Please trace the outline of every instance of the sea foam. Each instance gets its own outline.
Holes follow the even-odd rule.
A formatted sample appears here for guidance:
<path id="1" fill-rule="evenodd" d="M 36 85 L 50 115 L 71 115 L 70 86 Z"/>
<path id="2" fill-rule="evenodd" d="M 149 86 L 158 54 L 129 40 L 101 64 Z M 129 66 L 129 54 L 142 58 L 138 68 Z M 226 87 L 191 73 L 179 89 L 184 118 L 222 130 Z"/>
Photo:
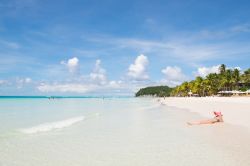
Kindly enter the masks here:
<path id="1" fill-rule="evenodd" d="M 32 134 L 42 132 L 46 132 L 57 129 L 60 129 L 71 126 L 72 125 L 83 120 L 85 118 L 82 116 L 78 117 L 76 117 L 60 121 L 58 121 L 47 123 L 42 124 L 32 127 L 19 130 L 23 133 L 28 134 Z"/>

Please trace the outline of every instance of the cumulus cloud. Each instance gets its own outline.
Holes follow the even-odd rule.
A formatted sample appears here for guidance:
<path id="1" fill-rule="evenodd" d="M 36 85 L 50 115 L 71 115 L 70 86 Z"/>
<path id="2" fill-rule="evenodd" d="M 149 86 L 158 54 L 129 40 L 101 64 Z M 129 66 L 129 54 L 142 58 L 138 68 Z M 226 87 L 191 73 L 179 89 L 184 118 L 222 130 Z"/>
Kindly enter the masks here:
<path id="1" fill-rule="evenodd" d="M 0 85 L 3 85 L 7 83 L 7 81 L 5 80 L 0 80 Z"/>
<path id="2" fill-rule="evenodd" d="M 113 81 L 115 80 L 111 81 L 110 81 L 108 85 L 110 88 L 118 89 L 116 88 L 122 88 L 123 84 L 122 86 L 123 82 L 121 80 L 117 81 Z"/>
<path id="3" fill-rule="evenodd" d="M 48 93 L 49 92 L 70 93 L 74 93 L 85 94 L 89 92 L 110 92 L 114 91 L 115 92 L 119 91 L 123 89 L 124 90 L 126 86 L 125 86 L 124 82 L 120 81 L 110 81 L 103 84 L 85 83 L 78 83 L 80 82 L 74 83 L 51 83 L 53 84 L 47 83 L 41 83 L 37 88 L 40 92 L 44 92 Z"/>
<path id="4" fill-rule="evenodd" d="M 121 94 L 130 94 L 135 91 L 144 86 L 142 84 L 146 81 L 137 81 L 148 78 L 146 71 L 146 66 L 148 63 L 147 56 L 141 55 L 136 58 L 135 63 L 130 65 L 129 71 L 130 77 L 135 79 L 122 80 L 124 79 L 118 80 L 108 80 L 106 70 L 102 67 L 100 58 L 96 60 L 94 68 L 91 73 L 87 74 L 88 75 L 83 75 L 77 79 L 71 80 L 66 81 L 68 82 L 50 82 L 42 83 L 37 86 L 37 90 L 41 92 L 52 93 L 65 93 L 94 94 Z M 63 61 L 62 65 L 63 64 L 68 66 L 69 62 L 65 63 Z"/>
<path id="5" fill-rule="evenodd" d="M 165 78 L 161 81 L 164 83 L 165 83 L 170 86 L 175 86 L 180 84 L 184 81 L 188 79 L 188 77 L 184 74 L 183 73 L 181 69 L 182 68 L 176 67 L 178 66 L 170 67 L 172 66 L 167 66 L 167 67 L 161 70 L 161 71 L 165 76 Z"/>
<path id="6" fill-rule="evenodd" d="M 234 70 L 235 69 L 239 70 L 241 73 L 242 71 L 241 67 L 237 66 L 235 67 L 230 67 L 226 69 L 229 69 Z"/>
<path id="7" fill-rule="evenodd" d="M 26 78 L 16 78 L 16 84 L 18 89 L 22 88 L 25 84 L 30 84 L 32 81 L 32 79 L 28 77 Z"/>
<path id="8" fill-rule="evenodd" d="M 17 78 L 6 80 L 0 80 L 0 86 L 4 85 L 13 86 L 18 89 L 20 89 L 24 87 L 24 86 L 32 83 L 32 79 L 28 77 L 24 78 L 16 77 Z"/>
<path id="9" fill-rule="evenodd" d="M 149 62 L 147 57 L 142 54 L 138 56 L 135 60 L 134 64 L 131 64 L 129 67 L 128 72 L 128 76 L 136 80 L 145 80 L 149 79 L 149 77 L 146 72 L 146 68 Z"/>
<path id="10" fill-rule="evenodd" d="M 79 66 L 79 59 L 76 57 L 74 57 L 70 59 L 69 58 L 67 62 L 63 61 L 61 61 L 61 64 L 66 65 L 69 71 L 69 72 L 74 73 L 76 72 Z"/>
<path id="11" fill-rule="evenodd" d="M 116 81 L 114 80 L 110 81 L 108 80 L 106 75 L 106 71 L 101 65 L 101 60 L 97 59 L 93 70 L 90 74 L 83 76 L 76 80 L 70 82 L 58 83 L 42 83 L 36 88 L 41 92 L 51 92 L 68 93 L 66 92 L 73 93 L 78 93 L 85 94 L 89 92 L 94 92 L 92 93 L 101 92 L 119 91 L 120 89 L 124 89 L 124 83 L 121 81 Z"/>
<path id="12" fill-rule="evenodd" d="M 105 84 L 107 80 L 106 76 L 106 72 L 104 68 L 101 67 L 101 61 L 99 58 L 97 61 L 96 59 L 95 67 L 92 73 L 90 73 L 90 76 L 91 80 L 102 84 Z"/>
<path id="13" fill-rule="evenodd" d="M 24 81 L 26 83 L 31 83 L 32 81 L 32 79 L 30 78 L 25 78 Z"/>
<path id="14" fill-rule="evenodd" d="M 193 73 L 197 76 L 206 77 L 208 74 L 213 73 L 217 73 L 217 74 L 219 73 L 219 69 L 221 65 L 214 65 L 216 66 L 206 67 L 199 67 L 195 73 Z M 237 70 L 241 71 L 241 68 L 239 67 L 228 67 L 225 69 L 232 69 L 230 70 L 239 69 Z"/>
<path id="15" fill-rule="evenodd" d="M 215 65 L 217 66 L 206 67 L 202 67 L 198 68 L 196 74 L 195 72 L 196 76 L 206 77 L 208 74 L 213 73 L 219 73 L 219 71 L 220 65 Z"/>
<path id="16" fill-rule="evenodd" d="M 70 92 L 81 93 L 85 93 L 90 91 L 94 88 L 88 85 L 74 83 L 58 84 L 48 84 L 42 83 L 44 84 L 40 84 L 37 88 L 39 91 L 44 92 Z"/>
<path id="17" fill-rule="evenodd" d="M 36 87 L 38 91 L 45 93 L 69 93 L 88 94 L 94 94 L 111 95 L 115 94 L 122 95 L 129 95 L 133 94 L 141 88 L 151 85 L 152 84 L 145 84 L 145 82 L 132 81 L 116 80 L 109 81 L 107 80 L 105 84 L 100 84 L 92 82 L 85 81 L 81 82 L 65 82 L 59 83 L 61 82 L 55 83 L 42 83 L 40 84 Z"/>
<path id="18" fill-rule="evenodd" d="M 240 72 L 242 70 L 241 67 L 234 67 L 234 69 L 238 69 Z"/>
<path id="19" fill-rule="evenodd" d="M 28 77 L 26 78 L 18 78 L 16 79 L 17 83 L 23 84 L 26 83 L 31 83 L 32 81 L 32 79 Z"/>

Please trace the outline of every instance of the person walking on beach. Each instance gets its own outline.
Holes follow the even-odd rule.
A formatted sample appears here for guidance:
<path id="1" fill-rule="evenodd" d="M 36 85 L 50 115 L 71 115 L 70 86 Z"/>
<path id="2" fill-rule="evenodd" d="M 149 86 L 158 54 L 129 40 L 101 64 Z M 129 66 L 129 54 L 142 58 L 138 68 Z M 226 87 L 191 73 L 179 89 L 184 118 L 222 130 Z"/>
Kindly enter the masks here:
<path id="1" fill-rule="evenodd" d="M 223 122 L 223 114 L 222 116 L 221 112 L 213 112 L 215 116 L 214 118 L 210 119 L 203 120 L 191 122 L 187 122 L 188 125 L 195 125 L 208 124 L 212 124 L 220 122 Z"/>

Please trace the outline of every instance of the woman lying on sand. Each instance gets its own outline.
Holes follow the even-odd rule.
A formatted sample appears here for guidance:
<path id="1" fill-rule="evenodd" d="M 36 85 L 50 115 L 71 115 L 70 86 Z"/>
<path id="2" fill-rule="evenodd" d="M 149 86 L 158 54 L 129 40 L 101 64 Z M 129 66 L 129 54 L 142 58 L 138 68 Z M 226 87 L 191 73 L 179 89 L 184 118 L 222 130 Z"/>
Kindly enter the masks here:
<path id="1" fill-rule="evenodd" d="M 198 121 L 192 122 L 187 122 L 188 125 L 194 125 L 209 124 L 213 124 L 219 122 L 223 122 L 223 118 L 221 112 L 214 112 L 215 116 L 214 118 L 205 120 Z"/>

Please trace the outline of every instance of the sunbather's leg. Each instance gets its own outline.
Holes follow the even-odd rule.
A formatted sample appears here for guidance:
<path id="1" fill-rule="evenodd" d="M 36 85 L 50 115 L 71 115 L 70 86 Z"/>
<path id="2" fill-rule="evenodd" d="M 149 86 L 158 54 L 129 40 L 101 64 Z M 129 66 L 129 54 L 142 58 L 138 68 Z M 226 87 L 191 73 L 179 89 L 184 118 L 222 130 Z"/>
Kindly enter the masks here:
<path id="1" fill-rule="evenodd" d="M 195 125 L 208 124 L 212 124 L 218 121 L 215 119 L 207 119 L 209 120 L 204 120 L 192 122 L 187 122 L 187 124 L 191 125 Z"/>

